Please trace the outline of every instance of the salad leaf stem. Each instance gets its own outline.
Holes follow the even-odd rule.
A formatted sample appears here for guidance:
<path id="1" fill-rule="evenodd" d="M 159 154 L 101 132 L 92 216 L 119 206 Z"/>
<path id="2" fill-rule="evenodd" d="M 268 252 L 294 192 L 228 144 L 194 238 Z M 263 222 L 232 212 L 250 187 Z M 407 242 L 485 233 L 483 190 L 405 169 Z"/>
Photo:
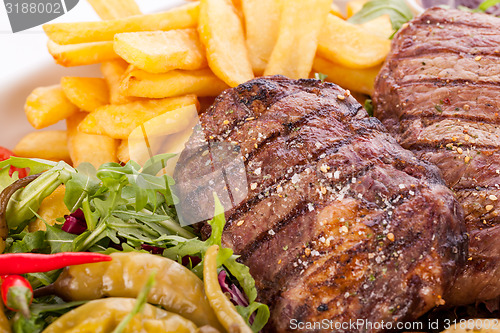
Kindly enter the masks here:
<path id="1" fill-rule="evenodd" d="M 151 290 L 155 283 L 155 277 L 156 273 L 154 270 L 150 275 L 145 285 L 140 292 L 137 298 L 134 306 L 130 313 L 122 319 L 118 326 L 114 329 L 112 333 L 122 333 L 127 326 L 133 318 L 136 315 L 141 312 L 147 302 L 147 298 Z"/>
<path id="2" fill-rule="evenodd" d="M 82 202 L 82 210 L 84 214 L 88 230 L 92 231 L 96 228 L 97 222 L 94 218 L 91 209 L 88 197 L 86 197 Z"/>
<path id="3" fill-rule="evenodd" d="M 498 4 L 500 4 L 500 0 L 485 0 L 479 5 L 478 9 L 483 12 L 485 12 L 490 8 Z"/>
<path id="4" fill-rule="evenodd" d="M 97 227 L 97 228 L 90 233 L 85 239 L 80 245 L 76 245 L 78 243 L 73 243 L 77 246 L 74 249 L 75 252 L 85 251 L 86 250 L 92 246 L 94 242 L 94 240 L 98 239 L 101 234 L 105 231 L 107 227 L 105 222 L 101 220 L 101 222 Z M 85 233 L 81 235 L 86 235 Z"/>

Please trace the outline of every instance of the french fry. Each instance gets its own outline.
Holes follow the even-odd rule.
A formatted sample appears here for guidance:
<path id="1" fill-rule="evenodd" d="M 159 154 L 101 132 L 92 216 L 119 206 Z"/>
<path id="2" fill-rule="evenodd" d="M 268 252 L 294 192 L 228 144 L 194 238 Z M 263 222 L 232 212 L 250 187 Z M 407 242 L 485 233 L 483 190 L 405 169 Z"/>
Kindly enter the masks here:
<path id="1" fill-rule="evenodd" d="M 127 140 L 130 158 L 136 162 L 142 165 L 153 155 L 168 153 L 180 153 L 184 147 L 187 140 L 191 135 L 193 131 L 193 127 L 198 123 L 198 111 L 196 105 L 192 104 L 159 115 L 145 122 L 131 132 Z M 166 166 L 166 170 L 170 176 L 173 174 L 173 166 L 175 166 L 176 158 L 169 160 Z"/>
<path id="2" fill-rule="evenodd" d="M 311 0 L 307 1 L 299 0 L 292 0 L 288 1 L 282 1 L 281 15 L 278 40 L 273 50 L 264 74 L 267 75 L 282 74 L 293 79 L 304 78 L 308 77 L 311 70 L 316 50 L 321 29 L 330 10 L 331 6 L 331 0 Z"/>
<path id="3" fill-rule="evenodd" d="M 80 123 L 88 113 L 79 112 L 66 119 L 68 139 L 67 143 L 73 166 L 76 167 L 83 162 L 88 162 L 97 168 L 107 162 L 118 162 L 116 155 L 116 153 L 118 142 L 112 138 L 102 135 L 93 135 L 80 132 L 77 128 Z"/>
<path id="4" fill-rule="evenodd" d="M 357 25 L 366 31 L 370 33 L 386 39 L 390 38 L 394 32 L 390 19 L 389 15 L 385 14 L 367 22 Z M 346 10 L 348 18 L 352 16 L 362 9 L 363 5 L 368 1 L 366 0 L 355 0 L 349 1 L 346 5 Z"/>
<path id="5" fill-rule="evenodd" d="M 65 45 L 60 45 L 50 40 L 47 43 L 47 47 L 49 52 L 53 57 L 57 64 L 68 67 L 87 65 L 94 64 L 119 58 L 119 56 L 114 51 L 113 46 L 113 42 L 108 41 L 102 42 L 95 42 L 79 44 Z"/>
<path id="6" fill-rule="evenodd" d="M 245 42 L 243 27 L 235 8 L 230 0 L 200 0 L 199 27 L 200 39 L 206 48 L 207 58 L 209 66 L 215 75 L 232 87 L 247 81 L 254 77 Z"/>
<path id="7" fill-rule="evenodd" d="M 346 3 L 346 10 L 347 18 L 349 18 L 353 16 L 355 14 L 362 9 L 363 5 L 369 0 L 351 0 Z"/>
<path id="8" fill-rule="evenodd" d="M 174 70 L 163 74 L 153 74 L 140 70 L 136 69 L 128 72 L 121 85 L 122 92 L 127 95 L 132 96 L 155 98 L 160 98 L 178 96 L 189 94 L 194 94 L 198 96 L 216 96 L 229 87 L 221 80 L 212 73 L 210 69 L 205 69 L 193 71 Z"/>
<path id="9" fill-rule="evenodd" d="M 61 80 L 61 87 L 67 98 L 75 105 L 83 111 L 92 112 L 97 108 L 109 104 L 109 93 L 107 84 L 105 80 L 101 78 L 77 77 L 63 77 Z"/>
<path id="10" fill-rule="evenodd" d="M 179 29 L 177 30 L 165 31 L 143 32 L 123 33 L 115 35 L 114 44 L 114 49 L 117 54 L 129 63 L 141 69 L 151 73 L 164 73 L 174 69 L 195 70 L 207 67 L 207 62 L 204 48 L 199 39 L 196 29 Z"/>
<path id="11" fill-rule="evenodd" d="M 119 146 L 118 144 L 117 153 L 117 157 L 119 161 L 123 163 L 126 163 L 131 160 L 130 159 L 129 149 L 128 140 L 126 139 L 122 140 L 121 140 Z"/>
<path id="12" fill-rule="evenodd" d="M 15 155 L 22 157 L 33 158 L 39 158 L 57 161 L 63 160 L 69 163 L 71 162 L 67 146 L 67 133 L 63 130 L 49 130 L 45 131 L 38 131 L 29 133 L 18 142 L 13 151 Z"/>
<path id="13" fill-rule="evenodd" d="M 70 102 L 64 93 L 60 85 L 56 85 L 52 86 L 35 88 L 28 97 L 25 106 L 25 112 L 28 120 L 34 128 L 39 129 L 52 125 L 78 112 L 78 108 Z"/>
<path id="14" fill-rule="evenodd" d="M 90 22 L 65 23 L 45 24 L 43 28 L 50 40 L 62 45 L 84 43 L 103 41 L 113 41 L 114 35 L 118 33 L 144 31 L 167 30 L 190 28 L 196 27 L 198 22 L 199 7 L 199 3 L 190 3 L 170 10 L 165 12 L 153 14 L 132 16 L 130 17 L 111 20 Z"/>
<path id="15" fill-rule="evenodd" d="M 138 98 L 133 97 L 129 97 L 122 94 L 120 87 L 122 80 L 124 74 L 127 69 L 128 65 L 126 62 L 121 59 L 113 61 L 106 62 L 101 65 L 101 71 L 107 83 L 109 91 L 111 104 L 121 104 L 130 103 L 138 100 Z"/>
<path id="16" fill-rule="evenodd" d="M 246 34 L 246 43 L 248 48 L 248 52 L 253 71 L 257 75 L 263 74 L 277 39 L 280 19 L 280 0 L 269 0 L 265 1 L 255 0 L 242 0 L 242 4 L 245 22 Z"/>
<path id="17" fill-rule="evenodd" d="M 65 190 L 65 186 L 61 184 L 58 188 L 42 201 L 37 213 L 39 217 L 34 221 L 30 222 L 28 226 L 28 232 L 35 232 L 40 230 L 44 231 L 46 230 L 46 226 L 45 222 L 50 225 L 53 225 L 57 223 L 56 219 L 70 214 L 70 212 L 64 203 Z"/>
<path id="18" fill-rule="evenodd" d="M 142 14 L 138 6 L 134 0 L 87 0 L 102 20 L 108 20 L 126 17 L 136 15 Z"/>
<path id="19" fill-rule="evenodd" d="M 197 99 L 195 95 L 185 95 L 187 96 L 169 98 L 154 100 L 148 100 L 119 105 L 110 105 L 99 108 L 87 115 L 78 128 L 79 131 L 90 134 L 101 134 L 106 135 L 115 139 L 127 139 L 132 131 L 145 122 L 163 113 L 174 110 L 187 105 L 198 105 Z"/>
<path id="20" fill-rule="evenodd" d="M 358 26 L 345 21 L 333 15 L 329 14 L 321 33 L 319 39 L 317 54 L 321 57 L 346 67 L 359 69 L 373 67 L 382 63 L 390 50 L 390 42 L 389 40 L 370 33 Z"/>
<path id="21" fill-rule="evenodd" d="M 361 69 L 356 69 L 348 68 L 343 66 L 318 57 L 316 57 L 313 64 L 313 72 L 322 73 L 327 75 L 326 81 L 333 82 L 346 89 L 348 89 L 354 92 L 358 92 L 369 95 L 372 95 L 374 91 L 374 85 L 375 79 L 381 68 L 381 64 L 371 68 Z"/>

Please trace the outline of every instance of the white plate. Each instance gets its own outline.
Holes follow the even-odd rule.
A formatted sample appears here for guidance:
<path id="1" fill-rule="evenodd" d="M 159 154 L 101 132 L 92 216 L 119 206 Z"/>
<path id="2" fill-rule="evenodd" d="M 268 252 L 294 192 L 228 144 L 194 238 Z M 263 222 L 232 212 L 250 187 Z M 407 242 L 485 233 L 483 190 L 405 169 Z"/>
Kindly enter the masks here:
<path id="1" fill-rule="evenodd" d="M 67 68 L 55 64 L 46 47 L 47 38 L 40 26 L 16 34 L 12 33 L 4 5 L 0 5 L 0 118 L 0 146 L 11 148 L 27 133 L 34 130 L 26 119 L 24 112 L 24 102 L 31 91 L 36 87 L 57 84 L 62 76 L 101 76 L 98 65 Z M 50 22 L 71 22 L 100 20 L 86 0 L 80 0 L 77 6 L 61 17 Z M 183 3 L 181 0 L 136 0 L 141 9 L 145 14 L 164 10 Z M 50 128 L 64 128 L 64 123 L 59 123 Z"/>

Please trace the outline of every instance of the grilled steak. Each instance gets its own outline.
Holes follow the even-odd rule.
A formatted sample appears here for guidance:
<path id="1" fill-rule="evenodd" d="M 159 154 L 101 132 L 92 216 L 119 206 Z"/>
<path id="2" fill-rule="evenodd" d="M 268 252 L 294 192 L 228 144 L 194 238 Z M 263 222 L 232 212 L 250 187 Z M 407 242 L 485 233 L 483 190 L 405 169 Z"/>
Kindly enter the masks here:
<path id="1" fill-rule="evenodd" d="M 227 221 L 223 235 L 223 245 L 234 249 L 255 277 L 260 299 L 271 306 L 271 319 L 266 330 L 273 332 L 284 332 L 294 328 L 302 328 L 306 331 L 322 331 L 351 332 L 366 331 L 360 326 L 346 326 L 350 320 L 364 319 L 372 323 L 412 320 L 441 302 L 441 295 L 454 279 L 456 271 L 464 263 L 467 240 L 460 206 L 440 177 L 437 168 L 419 160 L 409 151 L 400 147 L 377 119 L 368 117 L 366 112 L 348 92 L 335 85 L 310 79 L 294 81 L 281 76 L 255 79 L 224 92 L 201 118 L 203 135 L 195 135 L 180 158 L 175 175 L 182 204 L 203 211 L 213 212 L 212 190 L 221 191 Z M 215 143 L 230 143 L 243 157 L 247 180 L 243 201 L 231 200 L 235 195 L 222 193 L 223 189 L 235 193 L 243 190 L 232 186 L 216 186 L 206 175 L 215 174 L 217 161 L 211 161 L 217 149 L 207 152 L 206 147 L 219 147 Z M 330 326 L 322 319 L 345 324 L 341 327 Z M 234 168 L 229 167 L 222 177 L 230 178 Z M 384 331 L 380 327 L 366 330 L 370 332 Z"/>
<path id="2" fill-rule="evenodd" d="M 440 168 L 446 184 L 452 189 L 463 206 L 470 239 L 470 254 L 466 270 L 446 297 L 447 304 L 469 304 L 475 301 L 491 299 L 500 295 L 500 205 L 498 200 L 500 196 L 500 116 L 500 19 L 489 15 L 436 8 L 429 9 L 399 32 L 393 40 L 392 49 L 376 81 L 376 91 L 373 97 L 376 116 L 381 120 L 404 148 L 411 149 L 419 158 L 434 163 Z"/>

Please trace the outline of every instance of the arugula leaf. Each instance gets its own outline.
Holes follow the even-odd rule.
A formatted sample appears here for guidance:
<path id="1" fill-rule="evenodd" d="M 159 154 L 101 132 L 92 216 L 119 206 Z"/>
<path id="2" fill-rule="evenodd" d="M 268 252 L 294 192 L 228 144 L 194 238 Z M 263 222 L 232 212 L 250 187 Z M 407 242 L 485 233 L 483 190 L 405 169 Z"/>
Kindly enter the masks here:
<path id="1" fill-rule="evenodd" d="M 13 319 L 12 330 L 15 333 L 38 333 L 42 332 L 46 325 L 46 322 L 40 316 L 32 315 L 28 320 L 23 316 L 19 314 L 16 314 Z"/>
<path id="2" fill-rule="evenodd" d="M 30 175 L 40 173 L 48 170 L 57 165 L 59 163 L 51 161 L 42 159 L 30 158 L 24 158 L 12 156 L 8 159 L 0 162 L 0 169 L 7 167 L 13 166 L 19 168 L 30 168 Z"/>
<path id="3" fill-rule="evenodd" d="M 484 0 L 478 7 L 478 9 L 483 12 L 485 12 L 492 7 L 498 4 L 500 4 L 500 0 Z"/>
<path id="4" fill-rule="evenodd" d="M 36 333 L 40 332 L 54 320 L 54 316 L 58 317 L 67 312 L 73 308 L 86 303 L 88 301 L 79 301 L 64 303 L 59 298 L 48 300 L 49 304 L 37 304 L 35 303 L 30 306 L 31 316 L 29 319 L 23 317 L 16 314 L 13 319 L 13 323 L 12 328 L 14 333 Z M 35 298 L 34 302 L 36 302 Z"/>
<path id="5" fill-rule="evenodd" d="M 39 208 L 42 201 L 53 192 L 56 188 L 70 179 L 72 173 L 77 171 L 64 162 L 59 162 L 49 170 L 43 173 L 36 179 L 29 184 L 24 188 L 17 191 L 10 199 L 6 212 L 6 218 L 11 229 L 15 228 L 29 221 L 35 216 L 34 212 L 38 211 Z"/>
<path id="6" fill-rule="evenodd" d="M 253 313 L 256 313 L 256 315 L 251 326 L 252 332 L 260 332 L 263 328 L 267 322 L 270 316 L 270 311 L 267 305 L 257 302 L 252 302 L 249 306 L 245 307 L 241 306 L 235 306 L 238 312 L 248 323 Z"/>
<path id="7" fill-rule="evenodd" d="M 84 304 L 88 302 L 89 301 L 73 301 L 71 302 L 64 303 L 46 304 L 33 304 L 30 306 L 30 310 L 32 314 L 37 315 L 44 313 L 51 312 L 63 313 L 73 308 Z"/>
<path id="8" fill-rule="evenodd" d="M 165 153 L 167 154 L 162 154 L 154 156 L 147 161 L 144 165 L 142 173 L 145 174 L 153 175 L 153 176 L 157 175 L 160 171 L 166 167 L 168 160 L 176 156 L 176 154 L 175 154 Z"/>
<path id="9" fill-rule="evenodd" d="M 214 195 L 214 204 L 215 210 L 213 219 L 209 223 L 211 227 L 211 234 L 207 241 L 208 247 L 212 245 L 218 245 L 220 248 L 221 246 L 222 235 L 226 221 L 225 220 L 224 208 L 215 192 L 214 191 L 213 197 Z"/>
<path id="10" fill-rule="evenodd" d="M 391 20 L 392 28 L 396 31 L 400 29 L 402 25 L 412 19 L 413 15 L 411 10 L 405 2 L 401 0 L 371 0 L 364 4 L 361 10 L 350 18 L 347 20 L 354 24 L 361 24 L 372 20 L 383 15 L 388 14 Z"/>
<path id="11" fill-rule="evenodd" d="M 160 237 L 166 234 L 176 234 L 183 237 L 188 238 L 192 238 L 196 237 L 194 234 L 184 228 L 180 227 L 180 225 L 169 216 L 164 215 L 154 214 L 146 210 L 139 212 L 128 211 L 122 210 L 113 210 L 113 215 L 125 221 L 133 219 L 137 223 L 142 223 L 157 232 L 156 238 Z"/>
<path id="12" fill-rule="evenodd" d="M 315 79 L 320 80 L 322 82 L 324 82 L 328 76 L 329 75 L 327 75 L 323 73 L 315 73 L 314 75 Z"/>
<path id="13" fill-rule="evenodd" d="M 43 273 L 28 273 L 27 276 L 30 283 L 33 288 L 35 289 L 42 285 L 45 286 L 49 285 L 54 282 L 58 275 L 61 270 L 56 270 L 51 272 Z"/>
<path id="14" fill-rule="evenodd" d="M 364 107 L 370 117 L 373 117 L 373 104 L 371 99 L 366 99 L 364 105 Z"/>
<path id="15" fill-rule="evenodd" d="M 35 232 L 24 232 L 24 231 L 20 234 L 13 236 L 20 236 L 21 238 L 13 241 L 9 248 L 4 252 L 9 253 L 27 253 L 32 252 L 35 250 L 42 249 L 46 248 L 48 244 L 45 240 L 45 232 L 40 230 Z"/>
<path id="16" fill-rule="evenodd" d="M 226 261 L 224 265 L 233 276 L 237 279 L 240 284 L 248 298 L 250 303 L 254 302 L 257 296 L 257 291 L 255 285 L 255 281 L 251 275 L 249 271 L 249 267 L 236 261 L 239 256 L 234 255 Z"/>
<path id="17" fill-rule="evenodd" d="M 0 169 L 0 191 L 1 191 L 19 179 L 18 177 L 18 173 L 17 172 L 13 173 L 11 178 L 9 173 L 10 171 L 10 167 L 5 167 L 2 169 Z"/>
<path id="18" fill-rule="evenodd" d="M 77 236 L 73 234 L 68 233 L 60 229 L 60 225 L 56 226 L 52 226 L 46 223 L 46 239 L 50 246 L 51 251 L 50 253 L 68 252 L 72 251 L 73 247 L 73 243 Z"/>
<path id="19" fill-rule="evenodd" d="M 29 253 L 33 251 L 46 248 L 48 244 L 45 240 L 45 231 L 37 231 L 33 233 L 26 232 L 16 235 L 11 236 L 12 242 L 5 252 L 8 253 Z"/>
<path id="20" fill-rule="evenodd" d="M 17 171 L 12 174 L 12 178 L 9 174 L 10 167 L 12 166 L 20 168 L 28 168 L 30 171 L 29 175 L 37 174 L 48 170 L 57 165 L 57 163 L 52 161 L 45 160 L 39 159 L 31 159 L 12 156 L 6 160 L 0 161 L 0 191 L 7 187 L 15 181 L 19 179 Z"/>
<path id="21" fill-rule="evenodd" d="M 64 202 L 70 212 L 74 212 L 82 203 L 86 197 L 94 195 L 100 187 L 100 182 L 96 175 L 96 170 L 90 163 L 84 162 L 77 167 L 77 172 L 72 174 L 70 179 L 66 183 Z"/>

